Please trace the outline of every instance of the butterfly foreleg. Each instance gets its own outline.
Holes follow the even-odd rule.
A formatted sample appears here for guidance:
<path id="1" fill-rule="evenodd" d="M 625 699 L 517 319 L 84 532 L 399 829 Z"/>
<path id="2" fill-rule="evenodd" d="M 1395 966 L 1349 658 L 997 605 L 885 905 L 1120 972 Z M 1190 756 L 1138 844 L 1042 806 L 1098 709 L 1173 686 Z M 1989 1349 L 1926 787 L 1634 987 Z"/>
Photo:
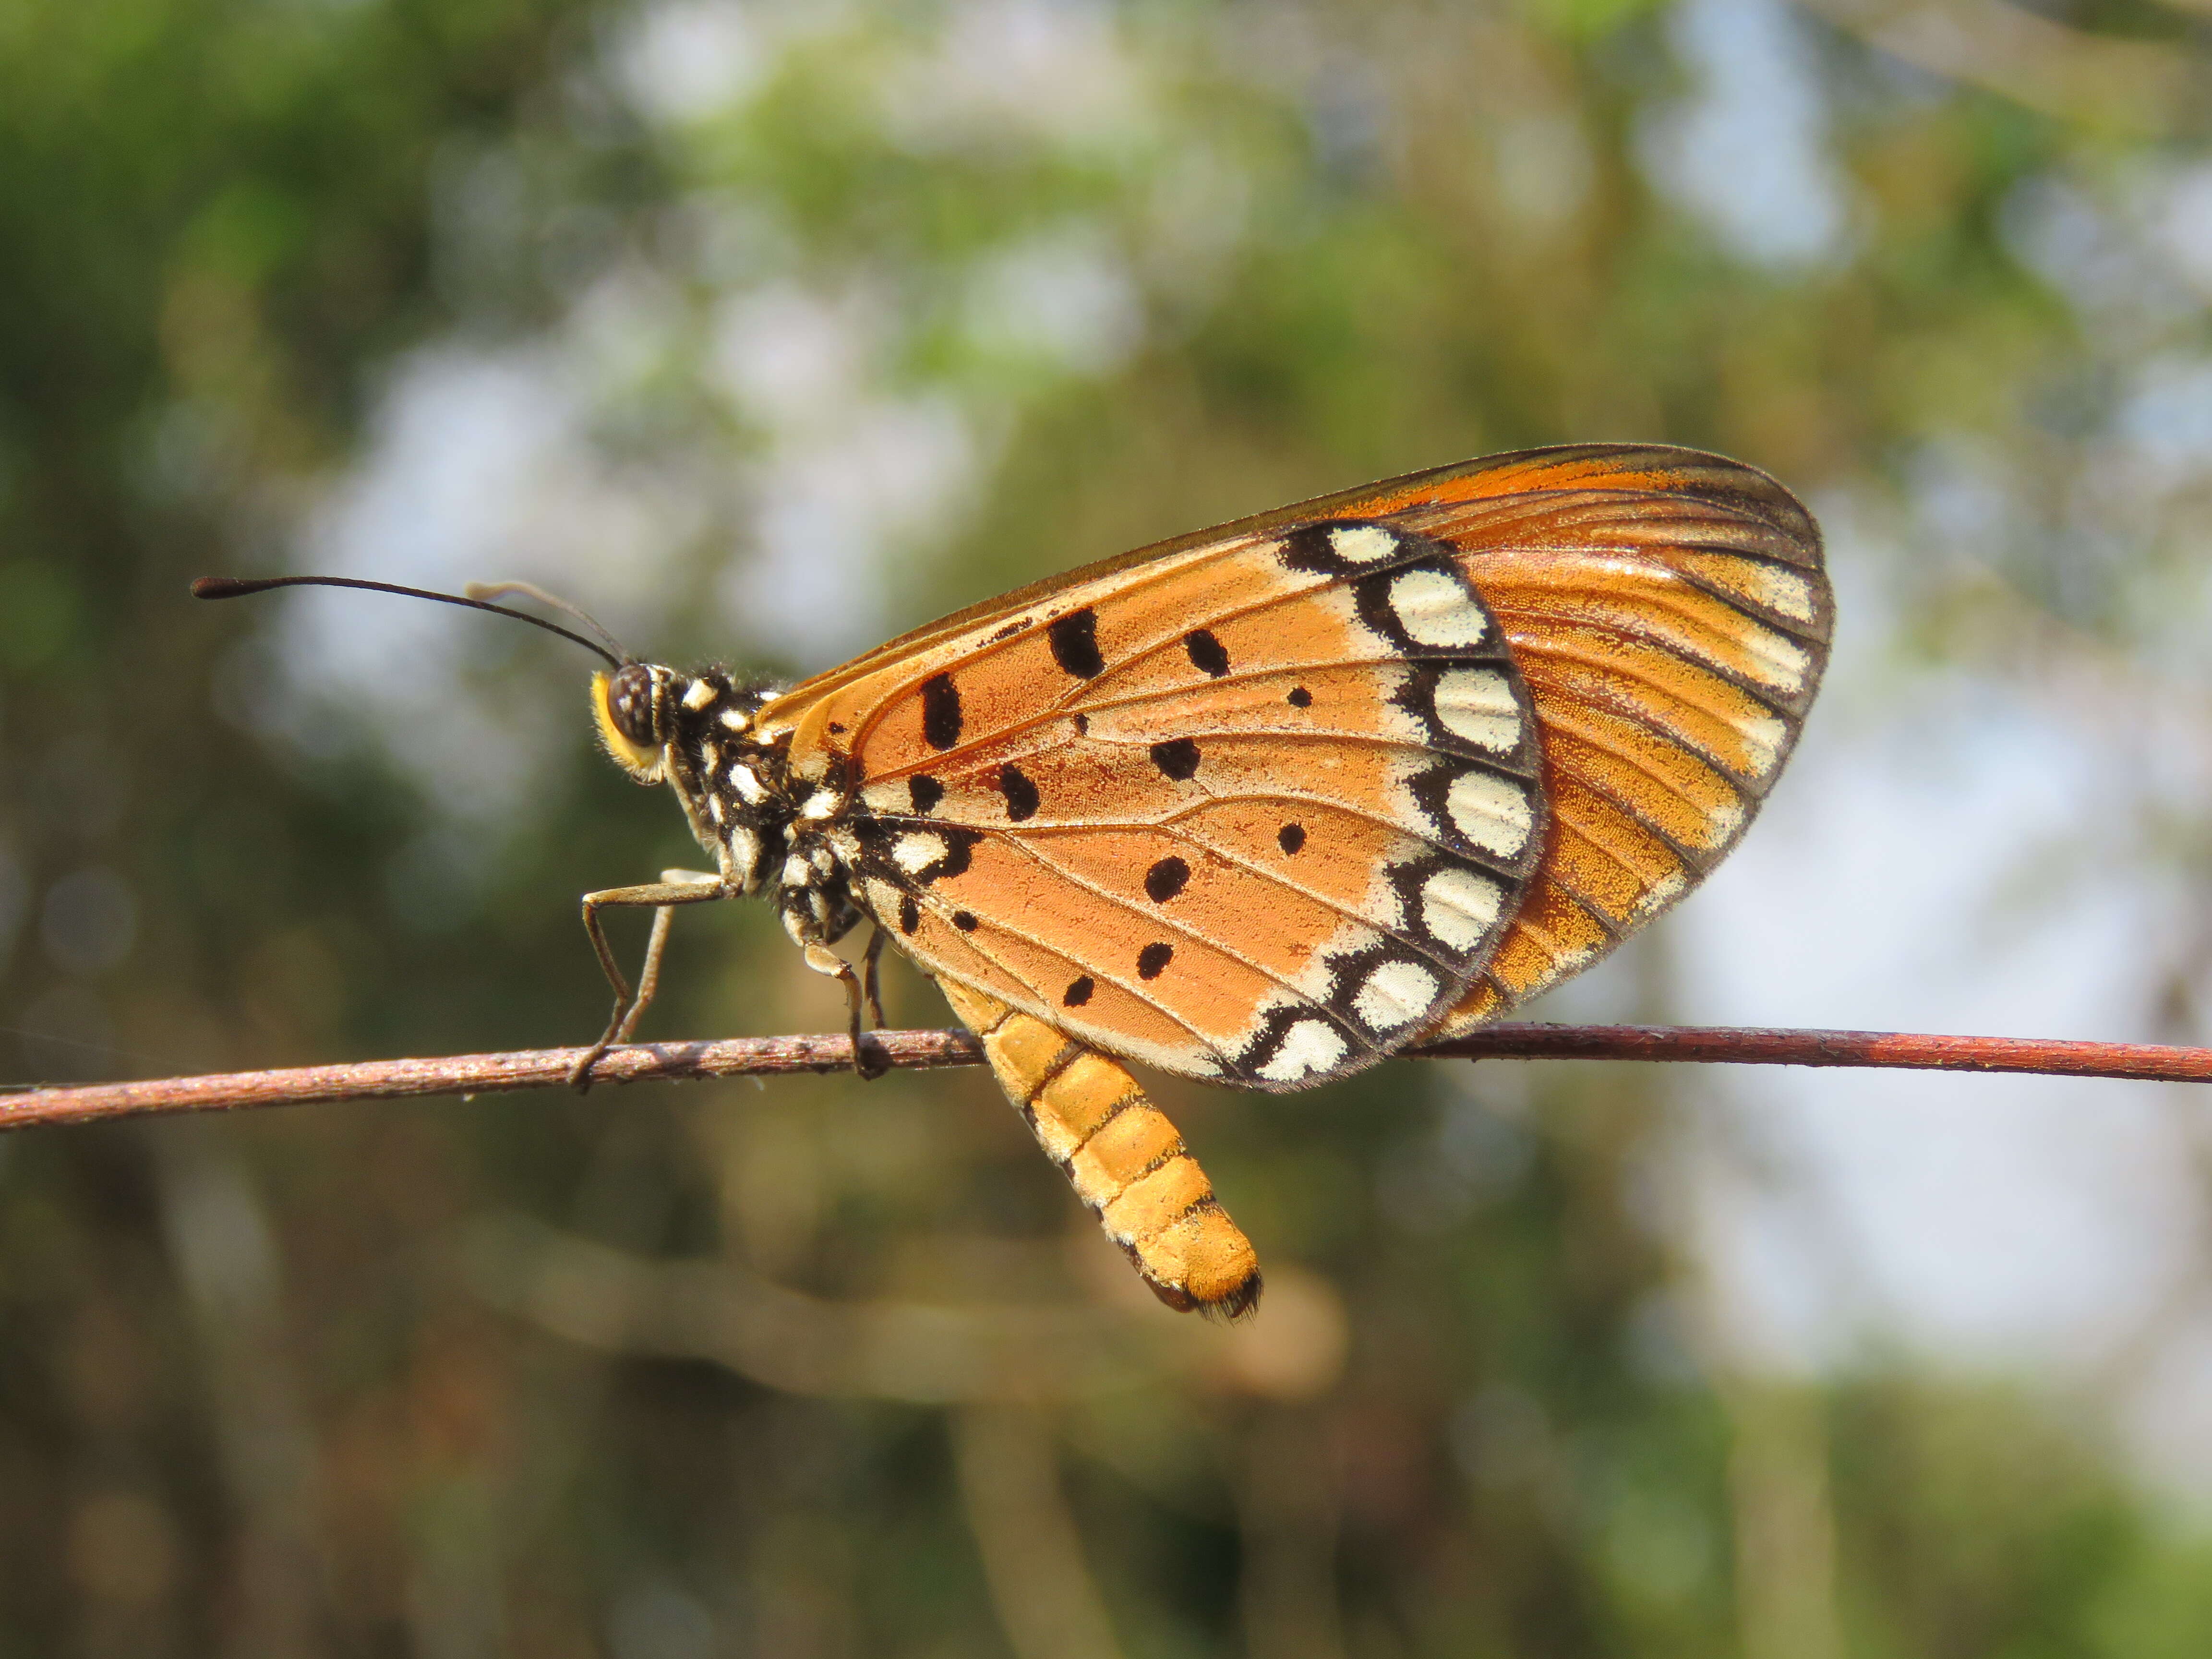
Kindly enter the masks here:
<path id="1" fill-rule="evenodd" d="M 581 902 L 584 923 L 600 964 L 616 994 L 608 1028 L 571 1068 L 568 1080 L 581 1093 L 589 1091 L 591 1070 L 611 1046 L 628 1041 L 655 994 L 674 906 L 709 901 L 733 896 L 719 875 L 679 870 L 664 870 L 662 882 L 586 894 Z M 655 915 L 636 990 L 634 994 L 607 941 L 599 913 L 602 908 L 653 906 Z"/>
<path id="2" fill-rule="evenodd" d="M 938 981 L 955 1012 L 981 1037 L 990 1065 L 1006 1092 L 1112 1240 L 1127 1254 L 1147 1285 L 1170 1307 L 1240 1317 L 1255 1307 L 1262 1287 L 1256 1252 L 1215 1198 L 1210 1182 L 1170 1122 L 1127 1071 L 1104 1054 L 949 977 Z"/>

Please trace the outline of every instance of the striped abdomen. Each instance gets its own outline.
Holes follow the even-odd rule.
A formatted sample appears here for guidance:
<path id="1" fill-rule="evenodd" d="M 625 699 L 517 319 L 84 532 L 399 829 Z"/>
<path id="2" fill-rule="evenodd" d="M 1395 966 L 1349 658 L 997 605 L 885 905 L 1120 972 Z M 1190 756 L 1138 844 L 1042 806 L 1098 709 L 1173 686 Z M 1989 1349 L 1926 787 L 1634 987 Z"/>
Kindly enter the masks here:
<path id="1" fill-rule="evenodd" d="M 939 984 L 957 1016 L 981 1038 L 991 1068 L 1041 1144 L 1157 1295 L 1171 1307 L 1240 1316 L 1256 1306 L 1262 1282 L 1253 1246 L 1218 1203 L 1209 1181 L 1170 1122 L 1121 1065 L 1033 1018 L 946 977 Z"/>

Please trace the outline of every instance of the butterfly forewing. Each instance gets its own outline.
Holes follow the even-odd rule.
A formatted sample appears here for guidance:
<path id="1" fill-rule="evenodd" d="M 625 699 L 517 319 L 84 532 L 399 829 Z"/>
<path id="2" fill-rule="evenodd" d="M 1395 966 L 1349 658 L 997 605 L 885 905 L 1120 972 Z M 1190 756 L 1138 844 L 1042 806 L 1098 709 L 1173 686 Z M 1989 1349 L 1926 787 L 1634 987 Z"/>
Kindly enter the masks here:
<path id="1" fill-rule="evenodd" d="M 1182 1073 L 1266 1088 L 1301 1086 L 1367 1065 L 1428 1028 L 1462 1026 L 1511 1006 L 1597 957 L 1692 885 L 1736 838 L 1788 753 L 1821 670 L 1831 616 L 1816 532 L 1794 498 L 1757 471 L 1692 452 L 1600 446 L 1498 458 L 1332 496 L 1106 562 L 937 623 L 787 694 L 761 713 L 763 733 L 788 735 L 793 771 L 836 796 L 838 844 L 862 902 L 922 963 L 1104 1048 Z"/>
<path id="2" fill-rule="evenodd" d="M 869 906 L 924 963 L 1105 1046 L 1186 1073 L 1267 1087 L 1295 1087 L 1372 1062 L 1465 994 L 1543 847 L 1539 750 L 1527 697 L 1503 637 L 1446 544 L 1384 525 L 1338 519 L 1200 546 L 1044 599 L 1021 617 L 980 617 L 965 635 L 839 685 L 798 716 L 793 765 L 811 734 L 842 727 L 814 762 L 823 777 L 842 772 L 860 796 L 848 855 Z"/>

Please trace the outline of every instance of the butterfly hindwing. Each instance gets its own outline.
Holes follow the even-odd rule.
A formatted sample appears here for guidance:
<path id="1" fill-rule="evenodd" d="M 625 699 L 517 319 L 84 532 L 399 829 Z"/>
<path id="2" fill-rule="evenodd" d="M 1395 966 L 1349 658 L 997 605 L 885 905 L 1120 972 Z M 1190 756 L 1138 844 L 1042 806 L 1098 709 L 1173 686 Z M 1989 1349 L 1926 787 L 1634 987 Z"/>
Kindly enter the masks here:
<path id="1" fill-rule="evenodd" d="M 1449 1034 L 1495 1017 L 1593 962 L 1694 887 L 1739 839 L 1789 757 L 1824 669 L 1833 617 L 1817 528 L 1796 499 L 1765 475 L 1717 458 L 1680 453 L 1663 489 L 1649 488 L 1650 451 L 1632 451 L 1621 462 L 1634 487 L 1593 488 L 1583 451 L 1507 459 L 1478 475 L 1487 483 L 1539 480 L 1572 486 L 1428 501 L 1405 510 L 1407 520 L 1465 550 L 1466 567 L 1504 628 L 1531 694 L 1545 747 L 1544 791 L 1552 811 L 1552 839 L 1521 911 L 1468 997 L 1437 1029 Z"/>

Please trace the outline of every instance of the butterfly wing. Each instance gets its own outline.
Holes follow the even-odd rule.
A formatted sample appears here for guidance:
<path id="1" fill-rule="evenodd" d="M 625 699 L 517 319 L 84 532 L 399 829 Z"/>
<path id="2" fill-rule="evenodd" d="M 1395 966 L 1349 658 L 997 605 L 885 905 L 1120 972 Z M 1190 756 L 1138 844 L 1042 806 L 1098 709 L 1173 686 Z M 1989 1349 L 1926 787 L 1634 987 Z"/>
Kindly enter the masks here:
<path id="1" fill-rule="evenodd" d="M 1495 458 L 1425 487 L 1419 477 L 1376 488 L 1358 507 L 1389 513 L 1462 549 L 1468 570 L 1501 623 L 1530 691 L 1545 747 L 1542 783 L 1551 817 L 1551 839 L 1518 913 L 1468 995 L 1436 1029 L 1449 1036 L 1500 1014 L 1595 961 L 1691 890 L 1739 840 L 1790 753 L 1826 665 L 1834 615 L 1817 526 L 1796 498 L 1762 472 L 1716 457 L 1673 449 L 1587 447 Z"/>
<path id="2" fill-rule="evenodd" d="M 1474 1021 L 1574 970 L 1684 891 L 1732 842 L 1782 762 L 1817 679 L 1830 612 L 1810 518 L 1764 474 L 1692 452 L 1606 446 L 1495 458 L 1327 497 L 1096 564 L 935 623 L 790 691 L 761 712 L 763 734 L 787 736 L 794 772 L 821 787 L 859 896 L 923 964 L 1103 1048 L 1184 1073 L 1264 1088 L 1298 1087 L 1361 1067 L 1433 1025 Z"/>

